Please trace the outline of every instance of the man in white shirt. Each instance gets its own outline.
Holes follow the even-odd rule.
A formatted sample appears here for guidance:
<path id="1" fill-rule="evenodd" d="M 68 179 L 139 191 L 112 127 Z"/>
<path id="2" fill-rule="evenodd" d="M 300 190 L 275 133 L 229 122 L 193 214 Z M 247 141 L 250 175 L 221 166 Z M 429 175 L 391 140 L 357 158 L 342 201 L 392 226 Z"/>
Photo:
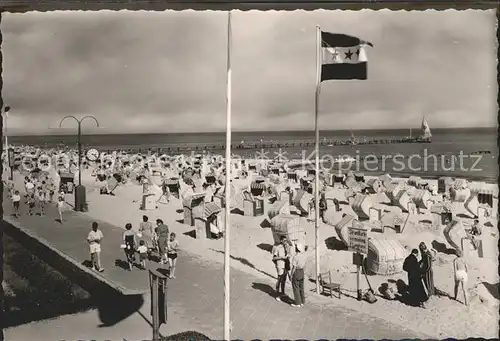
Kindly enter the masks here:
<path id="1" fill-rule="evenodd" d="M 29 195 L 34 193 L 35 186 L 31 179 L 30 179 L 25 183 L 26 194 Z"/>
<path id="2" fill-rule="evenodd" d="M 100 257 L 101 247 L 100 243 L 103 238 L 103 233 L 98 228 L 98 223 L 93 221 L 92 226 L 92 230 L 89 234 L 87 240 L 89 244 L 92 265 L 94 270 L 101 272 L 105 271 L 101 266 Z"/>

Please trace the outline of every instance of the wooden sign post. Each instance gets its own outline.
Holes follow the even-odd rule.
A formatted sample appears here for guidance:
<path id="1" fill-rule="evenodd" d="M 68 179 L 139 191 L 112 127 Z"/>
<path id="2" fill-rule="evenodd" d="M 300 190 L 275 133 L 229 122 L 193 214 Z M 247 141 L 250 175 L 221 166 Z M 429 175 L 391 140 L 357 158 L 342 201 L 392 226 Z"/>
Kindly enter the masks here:
<path id="1" fill-rule="evenodd" d="M 159 271 L 150 268 L 149 272 L 149 276 L 151 295 L 151 309 L 153 333 L 153 341 L 156 341 L 160 339 L 159 331 L 161 324 L 166 324 L 167 320 L 167 276 Z"/>
<path id="2" fill-rule="evenodd" d="M 356 220 L 353 222 L 353 226 L 349 228 L 349 233 L 348 237 L 349 242 L 348 249 L 354 252 L 353 257 L 353 264 L 357 266 L 357 299 L 362 301 L 362 294 L 360 286 L 360 272 L 362 264 L 364 257 L 368 252 L 368 237 L 367 230 L 365 229 L 363 224 Z"/>

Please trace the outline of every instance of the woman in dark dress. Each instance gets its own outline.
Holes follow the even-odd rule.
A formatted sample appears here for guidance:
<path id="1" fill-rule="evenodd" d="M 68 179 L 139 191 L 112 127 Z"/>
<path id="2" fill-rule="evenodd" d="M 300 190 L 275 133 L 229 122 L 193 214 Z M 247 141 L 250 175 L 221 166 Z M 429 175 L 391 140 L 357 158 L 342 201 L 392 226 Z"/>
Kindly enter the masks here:
<path id="1" fill-rule="evenodd" d="M 408 298 L 410 303 L 420 306 L 424 308 L 427 307 L 425 303 L 428 299 L 422 278 L 422 274 L 419 263 L 418 258 L 418 249 L 413 249 L 411 253 L 404 261 L 403 266 L 403 270 L 408 273 Z"/>
<path id="2" fill-rule="evenodd" d="M 432 262 L 432 255 L 424 242 L 419 243 L 419 248 L 421 255 L 421 259 L 419 263 L 422 274 L 422 278 L 425 286 L 427 290 L 428 297 L 435 295 L 435 290 L 433 273 Z"/>
<path id="3" fill-rule="evenodd" d="M 128 223 L 125 225 L 126 230 L 123 235 L 123 240 L 125 247 L 125 252 L 127 261 L 129 268 L 130 272 L 135 262 L 135 255 L 137 243 L 136 242 L 136 236 L 134 232 L 133 230 L 132 232 L 132 224 Z"/>

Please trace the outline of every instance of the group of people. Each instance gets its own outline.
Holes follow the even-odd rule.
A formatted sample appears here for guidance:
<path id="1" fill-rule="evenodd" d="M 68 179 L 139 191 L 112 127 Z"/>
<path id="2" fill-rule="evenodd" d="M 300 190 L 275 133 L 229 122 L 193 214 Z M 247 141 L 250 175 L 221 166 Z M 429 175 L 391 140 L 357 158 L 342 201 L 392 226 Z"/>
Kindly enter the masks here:
<path id="1" fill-rule="evenodd" d="M 170 233 L 168 226 L 160 219 L 156 219 L 156 228 L 154 228 L 148 217 L 144 215 L 137 231 L 133 230 L 132 223 L 127 223 L 122 238 L 121 248 L 124 249 L 129 271 L 131 271 L 135 265 L 142 269 L 146 269 L 146 262 L 152 260 L 152 253 L 157 252 L 160 257 L 160 264 L 168 264 L 169 268 L 169 278 L 175 278 L 175 272 L 178 255 L 178 251 L 180 245 L 175 233 Z M 87 240 L 89 245 L 91 260 L 91 267 L 98 272 L 103 272 L 104 268 L 101 265 L 100 255 L 101 251 L 101 242 L 104 237 L 103 233 L 98 227 L 98 223 L 93 221 L 92 228 L 88 235 Z M 139 260 L 137 263 L 137 255 Z"/>
<path id="2" fill-rule="evenodd" d="M 299 243 L 294 244 L 290 242 L 286 236 L 282 236 L 279 243 L 275 244 L 272 250 L 272 258 L 277 272 L 276 295 L 276 300 L 280 302 L 284 296 L 285 298 L 285 286 L 288 277 L 292 284 L 294 298 L 294 302 L 290 306 L 297 307 L 303 307 L 305 303 L 304 280 L 304 270 L 306 261 L 305 246 Z"/>
<path id="3" fill-rule="evenodd" d="M 30 176 L 25 176 L 24 181 L 24 195 L 22 196 L 20 190 L 17 188 L 12 180 L 5 181 L 8 189 L 10 198 L 11 198 L 14 210 L 13 214 L 17 219 L 21 214 L 21 202 L 23 197 L 28 210 L 27 214 L 31 216 L 37 214 L 41 216 L 45 214 L 46 205 L 50 203 L 54 203 L 54 198 L 57 194 L 57 199 L 56 204 L 58 212 L 59 221 L 63 223 L 63 214 L 65 206 L 64 192 L 58 193 L 55 184 L 48 178 L 40 177 L 35 174 L 31 174 Z"/>
<path id="4" fill-rule="evenodd" d="M 434 284 L 433 265 L 433 257 L 431 253 L 424 242 L 420 242 L 419 249 L 413 249 L 410 254 L 405 260 L 403 264 L 403 270 L 408 273 L 408 284 L 406 294 L 410 303 L 425 308 L 429 299 L 436 294 L 436 289 Z M 463 256 L 462 250 L 456 250 L 456 257 L 453 262 L 454 276 L 454 299 L 457 300 L 459 287 L 460 287 L 464 297 L 464 304 L 468 305 L 467 283 L 468 279 L 468 269 L 467 264 Z"/>
<path id="5" fill-rule="evenodd" d="M 136 253 L 139 253 L 140 265 L 142 269 L 146 269 L 146 261 L 152 259 L 152 253 L 157 252 L 160 257 L 160 264 L 168 264 L 169 268 L 169 278 L 175 278 L 175 272 L 178 254 L 179 242 L 176 238 L 176 234 L 169 231 L 169 227 L 160 219 L 156 219 L 156 228 L 153 228 L 153 224 L 149 220 L 148 216 L 144 215 L 140 224 L 137 232 L 133 231 L 130 223 L 126 224 L 126 230 L 123 235 L 123 242 L 122 247 L 124 248 L 130 271 L 136 261 Z"/>

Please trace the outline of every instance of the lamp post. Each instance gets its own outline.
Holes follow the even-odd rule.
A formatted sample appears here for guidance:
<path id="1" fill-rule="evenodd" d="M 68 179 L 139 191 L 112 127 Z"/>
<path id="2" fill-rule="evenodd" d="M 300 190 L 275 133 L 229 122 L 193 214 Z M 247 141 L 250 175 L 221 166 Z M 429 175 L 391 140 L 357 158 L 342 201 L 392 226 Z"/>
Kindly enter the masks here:
<path id="1" fill-rule="evenodd" d="M 8 150 L 8 142 L 7 129 L 7 125 L 8 113 L 10 110 L 10 106 L 5 106 L 3 110 L 3 116 L 2 114 L 4 131 L 5 143 L 5 150 Z"/>
<path id="2" fill-rule="evenodd" d="M 63 123 L 65 119 L 71 118 L 77 122 L 78 134 L 77 142 L 78 146 L 78 163 L 79 181 L 78 186 L 75 187 L 75 211 L 79 211 L 82 212 L 86 210 L 86 193 L 85 188 L 82 184 L 82 175 L 81 162 L 82 156 L 81 133 L 81 126 L 82 122 L 86 119 L 93 119 L 99 128 L 99 123 L 97 119 L 93 116 L 84 116 L 83 118 L 79 119 L 74 116 L 70 115 L 71 116 L 66 116 L 61 119 L 59 126 L 61 128 Z"/>
<path id="3" fill-rule="evenodd" d="M 3 121 L 3 132 L 5 140 L 5 144 L 4 149 L 6 152 L 5 154 L 7 157 L 8 162 L 10 170 L 10 175 L 9 180 L 13 180 L 13 158 L 12 151 L 9 150 L 8 142 L 7 129 L 7 125 L 8 113 L 10 110 L 10 106 L 5 106 L 3 109 L 3 113 L 2 117 Z"/>

